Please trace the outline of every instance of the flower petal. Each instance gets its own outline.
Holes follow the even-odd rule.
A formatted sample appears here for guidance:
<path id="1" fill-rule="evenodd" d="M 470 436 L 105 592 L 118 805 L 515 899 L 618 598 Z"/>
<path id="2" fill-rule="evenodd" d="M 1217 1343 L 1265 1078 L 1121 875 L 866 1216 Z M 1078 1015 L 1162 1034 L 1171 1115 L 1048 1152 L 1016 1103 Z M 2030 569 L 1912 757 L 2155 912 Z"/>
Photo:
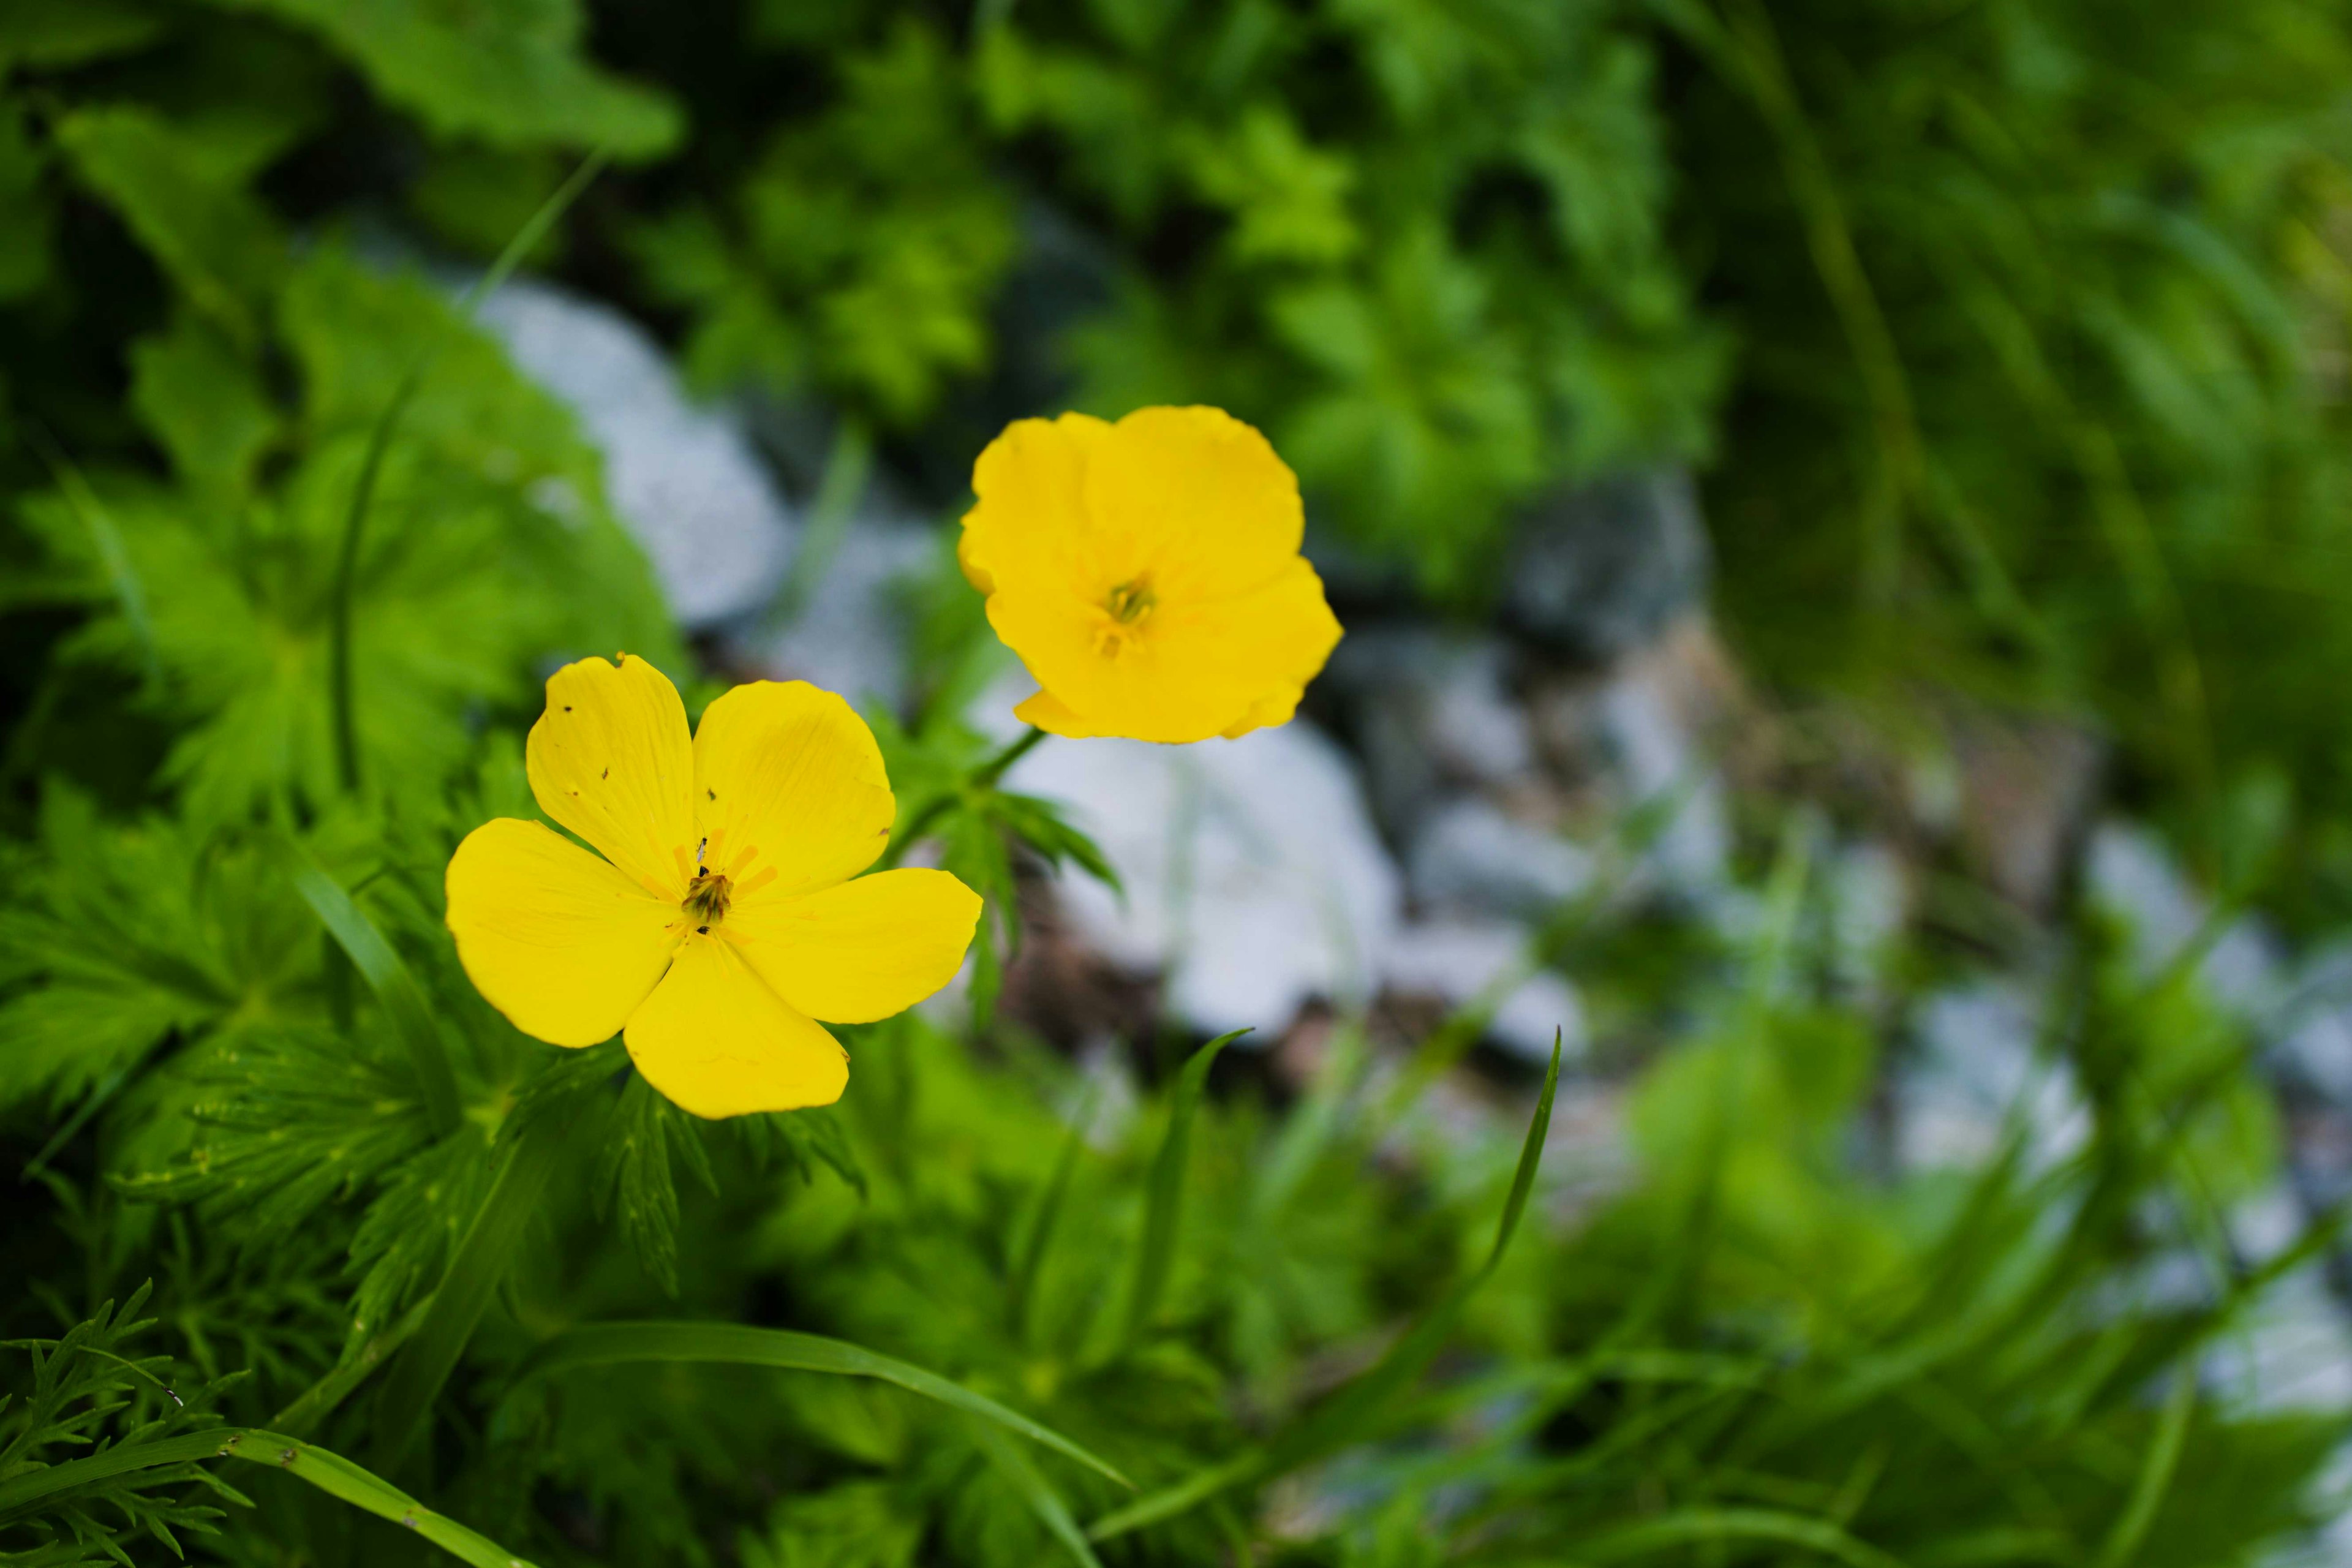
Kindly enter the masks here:
<path id="1" fill-rule="evenodd" d="M 643 658 L 624 654 L 617 668 L 599 657 L 583 659 L 560 668 L 547 682 L 547 710 L 530 732 L 526 768 L 536 799 L 549 816 L 594 847 L 631 879 L 674 902 L 683 897 L 689 874 L 680 858 L 694 848 L 694 817 L 689 795 L 695 770 L 682 703 L 672 682 Z"/>
<path id="2" fill-rule="evenodd" d="M 816 1019 L 836 1023 L 870 1022 L 898 1014 L 938 991 L 951 980 L 963 961 L 982 910 L 982 900 L 953 875 L 935 869 L 903 868 L 881 872 L 799 898 L 761 902 L 729 916 L 727 932 L 740 941 L 745 963 L 789 1005 Z"/>
<path id="3" fill-rule="evenodd" d="M 1119 535 L 1162 602 L 1219 598 L 1255 592 L 1280 574 L 1299 553 L 1303 537 L 1303 508 L 1296 477 L 1257 429 L 1213 407 L 1143 407 L 1122 417 L 1084 464 L 1084 508 L 1097 532 Z M 1126 580 L 1125 562 L 1105 562 L 1115 576 L 1103 588 Z"/>
<path id="4" fill-rule="evenodd" d="M 633 1061 L 656 1089 L 694 1115 L 711 1119 L 829 1104 L 840 1099 L 847 1081 L 847 1055 L 823 1027 L 780 999 L 748 966 L 732 944 L 718 938 L 688 938 L 660 984 L 628 1020 L 625 1040 Z"/>
<path id="5" fill-rule="evenodd" d="M 707 864 L 736 880 L 738 901 L 747 896 L 786 897 L 839 884 L 870 865 L 886 846 L 896 810 L 878 746 L 865 721 L 839 697 L 803 682 L 762 682 L 736 687 L 708 706 L 694 741 L 694 799 L 701 833 L 709 838 Z"/>
<path id="6" fill-rule="evenodd" d="M 459 846 L 446 872 L 446 919 L 466 971 L 482 994 L 522 1032 L 560 1046 L 586 1047 L 613 1037 L 653 990 L 669 962 L 677 906 L 655 898 L 620 871 L 538 823 L 499 818 L 476 828 Z"/>
<path id="7" fill-rule="evenodd" d="M 1081 565 L 1090 531 L 1083 507 L 1082 490 L 1087 454 L 1099 447 L 1114 427 L 1103 420 L 1081 414 L 1066 414 L 1055 420 L 1029 419 L 1013 422 L 985 448 L 974 466 L 973 487 L 978 502 L 964 518 L 958 554 L 968 579 L 983 595 L 992 594 L 1003 580 L 1068 579 Z"/>

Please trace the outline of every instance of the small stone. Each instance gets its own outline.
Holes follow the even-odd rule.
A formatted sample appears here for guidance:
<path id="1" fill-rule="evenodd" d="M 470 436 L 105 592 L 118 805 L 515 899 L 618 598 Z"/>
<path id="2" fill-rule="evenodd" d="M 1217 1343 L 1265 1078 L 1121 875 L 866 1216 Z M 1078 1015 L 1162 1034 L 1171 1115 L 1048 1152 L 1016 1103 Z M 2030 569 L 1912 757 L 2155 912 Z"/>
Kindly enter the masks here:
<path id="1" fill-rule="evenodd" d="M 1672 468 L 1618 476 L 1561 494 L 1534 509 L 1521 522 L 1509 552 L 1504 575 L 1503 616 L 1511 629 L 1550 651 L 1590 661 L 1614 658 L 1652 643 L 1675 618 L 1704 602 L 1711 572 L 1711 554 L 1694 480 L 1686 469 Z"/>
<path id="2" fill-rule="evenodd" d="M 1414 898 L 1423 905 L 1533 920 L 1547 919 L 1593 887 L 1596 868 L 1591 853 L 1554 833 L 1515 820 L 1484 799 L 1467 796 L 1445 805 L 1425 819 L 1407 850 L 1410 884 Z"/>
<path id="3" fill-rule="evenodd" d="M 1057 904 L 1072 933 L 1130 974 L 1164 973 L 1166 1006 L 1187 1026 L 1205 1035 L 1249 1026 L 1259 1046 L 1275 1041 L 1312 998 L 1360 1006 L 1374 994 L 1401 900 L 1398 876 L 1372 826 L 1360 784 L 1345 753 L 1306 720 L 1232 740 L 1171 747 L 1120 740 L 1048 741 L 1014 765 L 1006 787 L 1066 804 L 1072 822 L 1093 837 L 1126 885 L 1124 900 L 1075 868 L 1058 878 Z M 1024 678 L 993 687 L 974 708 L 974 722 L 1010 734 L 1009 709 L 1033 688 Z"/>

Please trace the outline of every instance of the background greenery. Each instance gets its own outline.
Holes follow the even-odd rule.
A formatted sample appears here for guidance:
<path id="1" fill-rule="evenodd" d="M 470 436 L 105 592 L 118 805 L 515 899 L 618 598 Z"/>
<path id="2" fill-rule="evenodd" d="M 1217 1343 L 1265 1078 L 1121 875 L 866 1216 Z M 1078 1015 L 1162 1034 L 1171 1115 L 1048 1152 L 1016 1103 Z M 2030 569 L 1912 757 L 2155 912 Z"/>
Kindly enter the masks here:
<path id="1" fill-rule="evenodd" d="M 1747 947 L 1678 974 L 1663 1050 L 1634 1093 L 1639 1180 L 1592 1214 L 1541 1195 L 1506 1252 L 1533 1084 L 1502 1083 L 1475 1132 L 1423 1103 L 1454 1035 L 1400 1071 L 1344 1021 L 1304 1096 L 1180 1040 L 1139 1042 L 1143 1102 L 1095 1107 L 1073 1066 L 984 1015 L 874 1026 L 837 1110 L 698 1127 L 597 1053 L 552 1058 L 472 996 L 439 929 L 439 868 L 474 822 L 530 810 L 518 751 L 547 658 L 620 646 L 689 668 L 639 555 L 604 502 L 597 454 L 386 236 L 488 258 L 593 149 L 613 160 L 529 262 L 661 326 L 706 389 L 822 408 L 943 506 L 1003 419 L 1056 407 L 1212 400 L 1270 431 L 1364 600 L 1476 615 L 1531 507 L 1590 477 L 1701 459 L 1731 637 L 1767 680 L 1904 721 L 1932 689 L 2086 717 L 2114 738 L 2125 791 L 2210 872 L 2312 931 L 2352 915 L 2345 490 L 2347 16 L 2322 0 L 2235 4 L 1233 0 L 944 5 L 16 0 L 0 17 L 0 1156 L 24 1178 L 0 1213 L 0 1330 L 29 1338 L 0 1418 L 0 1552 L 7 1562 L 414 1560 L 419 1533 L 482 1561 L 845 1564 L 1112 1562 L 2240 1563 L 2305 1516 L 2340 1420 L 2244 1415 L 2205 1396 L 2192 1370 L 2269 1279 L 2329 1241 L 2248 1259 L 2220 1218 L 2275 1162 L 2237 1037 L 2179 971 L 2139 983 L 2093 916 L 2072 922 L 2052 1041 L 2090 1094 L 2093 1135 L 2053 1161 L 2025 1133 L 1977 1175 L 1873 1176 L 1871 1083 L 1884 1018 L 1845 999 L 1813 945 L 1821 877 L 1791 835 Z M 950 1378 L 1109 1462 L 1134 1491 L 971 1409 L 856 1377 L 799 1342 L 711 1340 L 711 1323 L 821 1334 Z M 1084 860 L 1087 847 L 1027 803 L 982 789 L 942 820 L 961 868 L 1008 894 L 1013 838 Z M 908 811 L 979 763 L 949 686 L 888 738 Z M 97 1440 L 146 1458 L 112 1474 L 51 1469 Z M 2186 1299 L 2135 1288 L 2186 1248 L 2200 1270 Z M 352 655 L 347 755 L 330 700 L 340 635 Z M 666 1323 L 617 1350 L 595 1324 Z"/>

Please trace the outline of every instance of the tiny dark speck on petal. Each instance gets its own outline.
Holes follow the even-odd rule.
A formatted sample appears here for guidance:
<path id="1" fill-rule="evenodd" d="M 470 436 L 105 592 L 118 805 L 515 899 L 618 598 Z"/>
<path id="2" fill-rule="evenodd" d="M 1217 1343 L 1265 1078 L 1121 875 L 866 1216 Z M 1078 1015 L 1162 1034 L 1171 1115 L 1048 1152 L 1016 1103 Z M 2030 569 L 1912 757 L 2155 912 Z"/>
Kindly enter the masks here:
<path id="1" fill-rule="evenodd" d="M 697 927 L 698 934 L 708 934 L 709 930 L 708 924 Z"/>
<path id="2" fill-rule="evenodd" d="M 716 793 L 715 789 L 707 789 L 707 795 L 710 800 L 716 801 Z"/>
<path id="3" fill-rule="evenodd" d="M 610 768 L 604 768 L 599 776 L 604 779 L 609 779 L 610 773 Z"/>

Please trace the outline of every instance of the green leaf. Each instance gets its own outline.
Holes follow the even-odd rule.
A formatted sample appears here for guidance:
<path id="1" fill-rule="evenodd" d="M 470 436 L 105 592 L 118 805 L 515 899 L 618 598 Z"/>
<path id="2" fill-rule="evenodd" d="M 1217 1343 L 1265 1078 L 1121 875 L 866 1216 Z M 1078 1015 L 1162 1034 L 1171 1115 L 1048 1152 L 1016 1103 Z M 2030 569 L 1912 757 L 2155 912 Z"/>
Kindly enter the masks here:
<path id="1" fill-rule="evenodd" d="M 583 20 L 576 0 L 509 0 L 490 5 L 447 6 L 412 0 L 213 0 L 224 8 L 267 14 L 317 33 L 357 66 L 386 100 L 415 114 L 435 136 L 513 150 L 541 146 L 603 147 L 632 160 L 655 156 L 674 145 L 684 124 L 677 107 L 664 95 L 613 76 L 587 59 L 580 45 Z"/>
<path id="2" fill-rule="evenodd" d="M 1118 1470 L 1076 1444 L 1011 1409 L 934 1373 L 842 1341 L 793 1331 L 728 1323 L 646 1321 L 592 1324 L 568 1330 L 540 1347 L 517 1373 L 518 1380 L 578 1368 L 638 1362 L 707 1363 L 765 1366 L 878 1379 L 1014 1431 L 1123 1485 L 1130 1485 Z"/>
<path id="3" fill-rule="evenodd" d="M 678 1294 L 677 1232 L 680 1212 L 670 1156 L 675 1149 L 708 1191 L 718 1192 L 717 1182 L 701 1139 L 700 1123 L 672 1104 L 639 1074 L 631 1074 L 600 1145 L 595 1180 L 599 1215 L 614 1208 L 624 1237 L 650 1278 L 672 1299 Z"/>
<path id="4" fill-rule="evenodd" d="M 298 845 L 289 840 L 286 845 L 294 885 L 383 1003 L 410 1054 L 423 1098 L 437 1135 L 446 1136 L 460 1126 L 461 1113 L 455 1078 L 445 1043 L 422 991 L 404 962 L 341 886 Z"/>
<path id="5" fill-rule="evenodd" d="M 57 122 L 54 135 L 84 184 L 112 207 L 195 305 L 245 347 L 257 344 L 271 292 L 285 275 L 286 251 L 274 218 L 250 194 L 223 176 L 180 129 L 142 107 L 76 110 Z"/>
<path id="6" fill-rule="evenodd" d="M 248 363 L 217 328 L 194 312 L 181 311 L 167 332 L 147 336 L 133 344 L 131 405 L 170 456 L 177 472 L 190 480 L 220 485 L 240 494 L 248 488 L 254 465 L 278 432 L 279 417 Z"/>

